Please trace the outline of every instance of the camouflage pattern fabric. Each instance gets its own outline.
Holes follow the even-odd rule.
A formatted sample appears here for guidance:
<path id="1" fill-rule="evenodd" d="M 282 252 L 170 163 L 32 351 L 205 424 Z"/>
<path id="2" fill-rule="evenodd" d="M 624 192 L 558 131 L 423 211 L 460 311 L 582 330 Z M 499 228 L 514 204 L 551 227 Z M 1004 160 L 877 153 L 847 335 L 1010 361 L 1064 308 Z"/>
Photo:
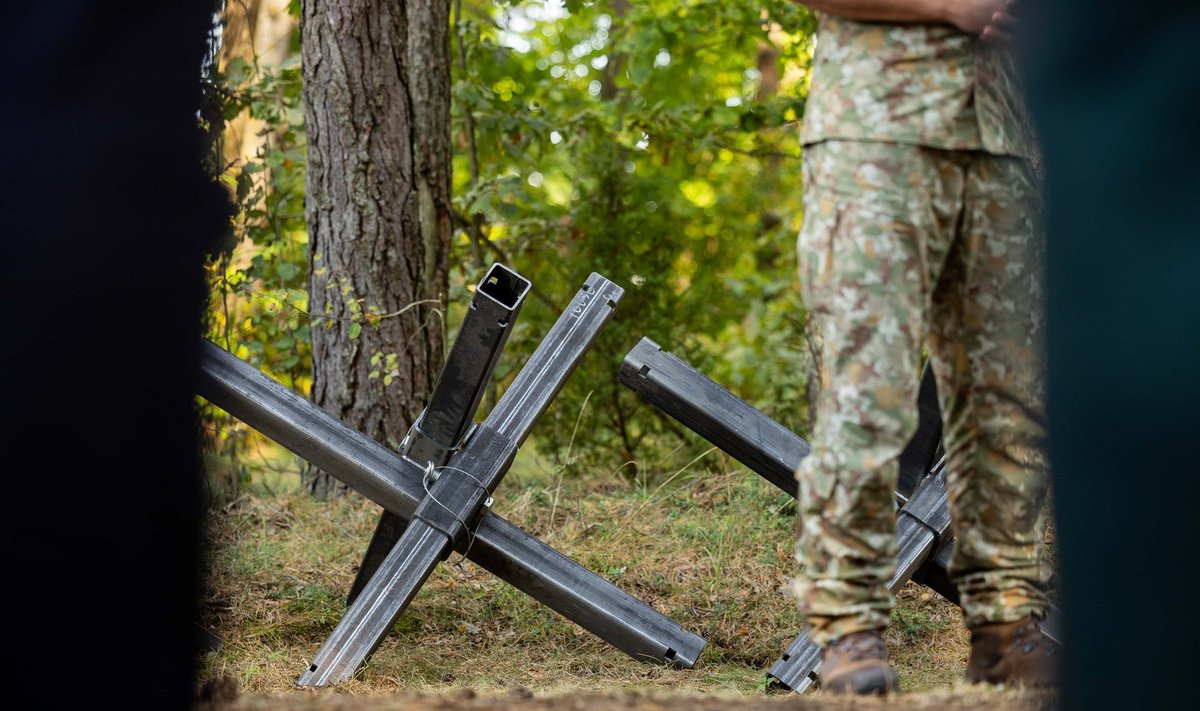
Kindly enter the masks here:
<path id="1" fill-rule="evenodd" d="M 803 567 L 793 587 L 815 642 L 822 645 L 851 632 L 887 625 L 892 603 L 887 587 L 897 552 L 893 493 L 898 477 L 897 458 L 917 425 L 916 399 L 922 343 L 927 346 L 937 380 L 949 459 L 947 482 L 957 546 L 950 571 L 960 589 L 967 626 L 1014 620 L 1045 611 L 1042 506 L 1045 496 L 1041 290 L 1038 191 L 1028 160 L 973 151 L 950 151 L 898 143 L 829 140 L 805 150 L 805 218 L 798 244 L 803 295 L 821 333 L 823 359 L 812 451 L 800 466 L 797 559 Z"/>
<path id="2" fill-rule="evenodd" d="M 819 13 L 818 38 L 802 136 L 805 145 L 828 139 L 888 141 L 946 149 L 980 150 L 995 154 L 1031 157 L 1033 144 L 1011 52 L 988 44 L 945 24 L 901 24 L 857 22 Z"/>

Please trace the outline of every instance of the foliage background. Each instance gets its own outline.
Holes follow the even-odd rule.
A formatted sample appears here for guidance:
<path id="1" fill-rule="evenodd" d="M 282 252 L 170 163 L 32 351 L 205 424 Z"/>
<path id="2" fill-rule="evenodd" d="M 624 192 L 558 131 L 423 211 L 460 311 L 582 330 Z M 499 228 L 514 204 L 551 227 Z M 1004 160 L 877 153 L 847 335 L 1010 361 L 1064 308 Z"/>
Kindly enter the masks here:
<path id="1" fill-rule="evenodd" d="M 799 298 L 793 247 L 801 216 L 797 119 L 803 112 L 814 24 L 807 10 L 786 0 L 729 3 L 711 0 L 625 2 L 454 0 L 453 109 L 455 232 L 446 322 L 452 336 L 472 287 L 491 261 L 502 261 L 533 280 L 535 292 L 522 313 L 497 373 L 501 388 L 514 375 L 590 271 L 600 272 L 627 289 L 614 320 L 534 432 L 534 447 L 561 472 L 617 472 L 649 482 L 697 455 L 698 440 L 660 416 L 615 382 L 622 356 L 646 335 L 802 434 L 807 420 L 805 317 Z M 212 296 L 208 336 L 305 395 L 311 379 L 310 329 L 333 326 L 307 311 L 308 244 L 303 211 L 305 148 L 295 1 L 263 0 L 226 6 L 221 41 L 207 79 L 209 102 L 201 116 L 214 137 L 213 169 L 236 198 L 238 210 L 227 247 L 208 264 Z M 235 457 L 247 446 L 246 430 L 214 409 L 206 412 L 213 452 L 234 457 L 230 485 L 246 478 Z M 373 327 L 380 315 L 363 308 L 351 313 L 351 333 Z M 395 354 L 373 354 L 381 387 L 388 387 Z"/>

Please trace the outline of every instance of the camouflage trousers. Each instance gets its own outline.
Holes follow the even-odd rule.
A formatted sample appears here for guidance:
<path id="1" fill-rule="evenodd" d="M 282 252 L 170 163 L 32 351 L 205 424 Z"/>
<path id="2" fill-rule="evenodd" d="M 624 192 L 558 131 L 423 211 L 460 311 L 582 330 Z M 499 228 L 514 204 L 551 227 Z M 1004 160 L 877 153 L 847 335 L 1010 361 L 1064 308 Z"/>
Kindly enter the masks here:
<path id="1" fill-rule="evenodd" d="M 828 140 L 809 146 L 805 153 L 805 216 L 798 243 L 803 297 L 823 341 L 812 452 L 800 465 L 797 559 L 802 566 L 793 588 L 814 640 L 822 645 L 851 632 L 887 626 L 893 601 L 885 584 L 894 573 L 896 552 L 894 492 L 898 477 L 897 458 L 917 426 L 916 395 L 924 344 L 937 379 L 948 457 L 948 492 L 957 545 L 951 567 L 969 627 L 1044 614 L 1047 566 L 1043 563 L 1044 505 L 1047 478 L 1044 449 L 1040 206 L 1035 178 L 1026 160 L 969 151 L 948 151 L 894 143 Z"/>

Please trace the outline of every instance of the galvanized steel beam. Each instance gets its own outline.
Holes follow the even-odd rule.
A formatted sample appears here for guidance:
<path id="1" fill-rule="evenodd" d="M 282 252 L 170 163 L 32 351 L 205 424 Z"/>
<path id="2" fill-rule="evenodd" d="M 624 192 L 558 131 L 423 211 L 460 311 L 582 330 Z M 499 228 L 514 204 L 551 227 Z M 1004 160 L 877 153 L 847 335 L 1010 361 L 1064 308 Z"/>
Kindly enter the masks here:
<path id="1" fill-rule="evenodd" d="M 642 398 L 703 437 L 794 498 L 798 494 L 793 474 L 810 450 L 808 443 L 649 339 L 644 337 L 624 358 L 619 381 L 637 392 Z M 904 460 L 909 463 L 937 461 L 925 478 L 915 482 L 915 492 L 901 479 L 896 501 L 903 504 L 897 512 L 898 559 L 896 572 L 888 587 L 895 592 L 911 578 L 925 584 L 957 604 L 959 595 L 947 572 L 954 545 L 945 486 L 945 468 L 940 439 L 940 423 L 930 415 L 937 413 L 935 385 L 927 368 L 920 389 L 920 430 L 905 450 Z M 814 683 L 820 663 L 820 650 L 802 632 L 766 674 L 776 684 L 800 692 Z M 1061 642 L 1059 610 L 1051 606 L 1048 618 L 1041 623 L 1044 635 Z"/>
<path id="2" fill-rule="evenodd" d="M 636 659 L 690 668 L 705 645 L 705 639 L 680 629 L 680 625 L 494 514 L 468 502 L 462 505 L 474 509 L 478 517 L 460 516 L 475 528 L 469 536 L 454 524 L 433 514 L 417 519 L 421 529 L 413 537 L 422 542 L 397 553 L 395 562 L 380 569 L 380 573 L 422 583 L 421 573 L 453 549 Z M 198 393 L 236 417 L 357 490 L 410 525 L 426 497 L 425 484 L 428 469 L 377 444 L 212 343 L 202 346 L 202 375 Z M 614 283 L 593 274 L 479 430 L 487 429 L 502 455 L 489 446 L 490 458 L 499 463 L 482 488 L 494 487 L 515 452 L 609 316 L 622 291 Z M 347 662 L 366 648 L 363 658 L 378 645 L 382 621 L 409 602 L 408 587 L 419 588 L 420 583 L 404 586 L 392 600 L 381 594 L 354 616 L 333 648 L 348 650 L 338 658 L 328 657 L 328 673 L 318 664 L 317 670 L 328 680 L 341 677 L 352 664 Z M 447 468 L 438 479 L 448 498 L 454 472 Z M 470 443 L 457 456 L 469 456 Z M 445 544 L 426 545 L 433 540 L 451 541 Z"/>
<path id="3" fill-rule="evenodd" d="M 442 469 L 427 461 L 422 484 L 427 493 L 392 550 L 368 582 L 298 682 L 305 686 L 320 686 L 349 679 L 382 640 L 435 567 L 454 548 L 466 545 L 471 526 L 510 466 L 517 449 L 611 317 L 623 291 L 600 275 L 592 274 L 466 446 L 465 444 Z M 459 349 L 462 340 L 455 341 L 460 357 L 469 357 L 471 351 L 494 351 L 494 344 L 472 336 L 468 349 Z M 461 401 L 471 398 L 464 388 L 453 387 Z M 499 333 L 485 321 L 478 334 Z M 478 324 L 475 314 L 469 313 L 465 323 Z M 441 409 L 456 410 L 460 406 L 453 404 Z M 450 362 L 443 373 L 456 367 Z"/>
<path id="4" fill-rule="evenodd" d="M 426 406 L 401 445 L 401 454 L 419 465 L 443 466 L 465 444 L 480 402 L 489 385 L 496 366 L 531 285 L 524 277 L 498 263 L 493 265 L 477 285 L 463 320 Z M 352 605 L 404 532 L 405 522 L 385 509 L 382 513 L 348 595 L 348 605 Z"/>

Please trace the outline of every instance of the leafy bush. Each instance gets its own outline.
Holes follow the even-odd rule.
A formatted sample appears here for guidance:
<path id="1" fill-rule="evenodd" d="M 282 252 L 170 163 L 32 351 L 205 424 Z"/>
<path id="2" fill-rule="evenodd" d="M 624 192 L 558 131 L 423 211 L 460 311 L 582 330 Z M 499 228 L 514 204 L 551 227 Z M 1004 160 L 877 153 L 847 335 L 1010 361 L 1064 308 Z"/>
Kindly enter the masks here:
<path id="1" fill-rule="evenodd" d="M 514 331 L 498 374 L 510 379 L 591 270 L 603 274 L 627 289 L 615 318 L 534 433 L 540 450 L 562 464 L 611 472 L 632 460 L 652 462 L 691 439 L 615 382 L 620 360 L 641 336 L 649 336 L 795 429 L 804 429 L 806 359 L 793 244 L 801 216 L 797 121 L 803 110 L 813 26 L 809 12 L 787 0 L 735 4 L 712 0 L 625 2 L 467 2 L 455 7 L 453 109 L 455 233 L 448 323 L 455 328 L 470 287 L 492 260 L 502 261 L 533 280 L 535 291 Z M 297 50 L 281 66 L 268 68 L 246 60 L 230 60 L 211 82 L 226 122 L 249 116 L 262 122 L 265 141 L 252 159 L 219 166 L 240 207 L 230 250 L 212 260 L 211 337 L 304 393 L 311 377 L 307 330 L 321 323 L 305 314 L 308 259 L 303 212 L 304 144 Z M 359 314 L 360 328 L 371 326 L 369 314 Z"/>

